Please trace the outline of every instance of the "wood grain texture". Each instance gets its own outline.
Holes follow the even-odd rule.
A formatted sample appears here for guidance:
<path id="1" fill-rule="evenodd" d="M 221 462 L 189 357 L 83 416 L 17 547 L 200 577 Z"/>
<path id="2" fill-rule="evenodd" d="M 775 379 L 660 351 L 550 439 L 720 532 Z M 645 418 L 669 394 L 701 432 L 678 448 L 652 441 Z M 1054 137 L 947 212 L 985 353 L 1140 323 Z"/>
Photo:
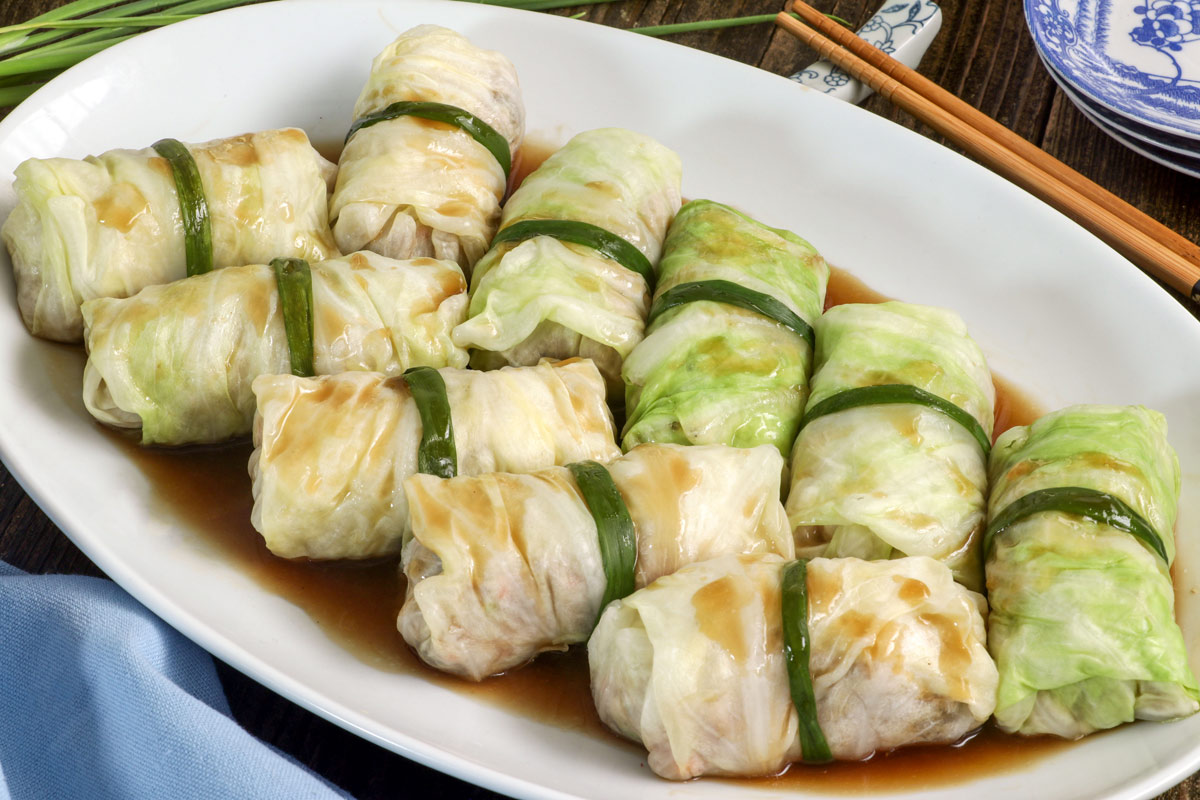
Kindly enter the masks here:
<path id="1" fill-rule="evenodd" d="M 943 28 L 920 67 L 923 74 L 1114 193 L 1196 243 L 1200 241 L 1200 181 L 1175 173 L 1120 146 L 1084 118 L 1056 87 L 1039 62 L 1026 29 L 1020 3 L 1013 0 L 945 0 Z M 410 795 L 431 798 L 495 798 L 500 796 L 426 769 L 345 732 L 267 690 L 223 664 L 217 666 L 236 719 L 252 733 L 287 752 L 362 800 Z M 0 558 L 28 571 L 102 574 L 33 504 L 9 474 L 0 467 Z M 813 53 L 785 33 L 767 24 L 740 28 L 672 36 L 675 41 L 787 76 L 813 61 Z M 783 0 L 624 0 L 611 4 L 556 13 L 569 15 L 583 11 L 589 21 L 624 27 L 778 12 Z M 0 4 L 0 25 L 15 23 L 62 4 L 65 0 L 3 0 Z M 823 0 L 817 7 L 861 26 L 878 7 L 874 0 Z M 863 106 L 882 117 L 936 139 L 932 132 L 880 98 L 872 97 Z M 1162 795 L 1159 800 L 1200 800 L 1199 774 Z"/>

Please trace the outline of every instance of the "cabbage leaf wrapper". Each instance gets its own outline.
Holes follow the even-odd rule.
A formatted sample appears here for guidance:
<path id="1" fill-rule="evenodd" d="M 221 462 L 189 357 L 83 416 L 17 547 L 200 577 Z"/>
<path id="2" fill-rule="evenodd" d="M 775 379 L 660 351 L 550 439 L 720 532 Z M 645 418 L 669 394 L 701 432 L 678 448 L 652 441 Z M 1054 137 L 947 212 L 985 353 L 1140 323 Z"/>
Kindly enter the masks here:
<path id="1" fill-rule="evenodd" d="M 28 329 L 37 336 L 63 342 L 83 341 L 82 302 L 99 297 L 128 297 L 148 286 L 172 282 L 186 277 L 184 225 L 172 166 L 151 147 L 140 150 L 115 150 L 80 160 L 60 158 L 26 160 L 15 169 L 17 204 L 0 233 L 12 257 L 20 312 Z M 339 255 L 327 219 L 328 193 L 336 168 L 313 149 L 304 131 L 290 128 L 253 133 L 187 146 L 199 171 L 211 226 L 214 268 L 265 263 L 276 257 L 295 257 L 317 262 Z"/>
<path id="2" fill-rule="evenodd" d="M 397 628 L 424 661 L 437 668 L 474 681 L 521 665 L 542 652 L 561 649 L 586 640 L 600 613 L 606 584 L 596 524 L 568 467 L 556 467 L 524 475 L 498 473 L 448 479 L 419 474 L 406 481 L 411 530 L 401 558 L 408 585 Z M 634 582 L 639 587 L 688 563 L 727 553 L 776 553 L 790 557 L 793 548 L 779 494 L 783 458 L 770 446 L 740 449 L 716 445 L 689 447 L 648 443 L 606 465 L 634 523 L 638 543 Z"/>
<path id="3" fill-rule="evenodd" d="M 968 429 L 940 411 L 920 404 L 863 405 L 805 421 L 793 447 L 791 487 L 786 506 L 800 555 L 881 559 L 910 555 L 924 555 L 946 563 L 965 587 L 981 591 L 983 585 L 981 544 L 987 488 L 986 453 Z M 817 354 L 806 414 L 828 398 L 850 389 L 896 384 L 913 386 L 955 405 L 975 419 L 990 442 L 996 393 L 983 353 L 970 337 L 960 316 L 948 310 L 896 302 L 874 304 L 846 304 L 829 309 L 816 324 Z"/>
<path id="4" fill-rule="evenodd" d="M 497 228 L 508 177 L 494 155 L 466 131 L 448 123 L 411 116 L 401 116 L 358 129 L 349 139 L 341 155 L 330 215 L 336 240 L 344 252 L 366 249 L 395 258 L 432 257 L 456 261 L 467 271 L 482 256 Z M 400 102 L 433 102 L 457 107 L 479 118 L 505 138 L 514 160 L 524 137 L 524 108 L 515 68 L 504 55 L 477 47 L 456 31 L 433 25 L 421 25 L 404 32 L 377 56 L 353 111 L 355 121 Z"/>
<path id="5" fill-rule="evenodd" d="M 254 450 L 249 464 L 254 496 L 252 522 L 276 556 L 319 559 L 364 558 L 399 553 L 408 512 L 403 481 L 418 472 L 418 456 L 423 427 L 412 393 L 404 379 L 364 371 L 312 378 L 278 375 L 259 376 L 252 384 L 258 407 L 254 425 Z M 485 372 L 451 368 L 438 370 L 446 384 L 460 476 L 499 472 L 523 473 L 582 460 L 609 461 L 619 456 L 602 378 L 591 361 L 573 360 Z"/>
<path id="6" fill-rule="evenodd" d="M 624 390 L 620 377 L 621 362 L 642 339 L 651 293 L 643 276 L 589 247 L 543 235 L 517 242 L 506 241 L 494 246 L 473 270 L 470 319 L 454 331 L 456 345 L 473 348 L 472 365 L 486 370 L 504 365 L 534 365 L 541 357 L 566 358 L 577 356 L 594 359 L 608 383 L 611 398 L 620 399 Z M 518 223 L 539 220 L 562 220 L 591 224 L 617 236 L 636 247 L 652 265 L 658 261 L 668 225 L 680 206 L 681 162 L 676 154 L 651 138 L 625 129 L 609 128 L 579 133 L 529 175 L 505 205 L 500 232 Z"/>
<path id="7" fill-rule="evenodd" d="M 93 299 L 83 305 L 88 353 L 83 392 L 86 408 L 100 422 L 119 428 L 141 428 L 143 444 L 173 445 L 217 442 L 251 433 L 256 404 L 251 384 L 258 376 L 290 372 L 290 354 L 274 269 L 263 264 L 214 271 L 170 284 L 148 287 L 129 299 Z M 398 375 L 411 366 L 465 366 L 467 354 L 450 342 L 450 331 L 464 316 L 467 303 L 466 282 L 457 263 L 427 259 L 398 261 L 369 253 L 358 253 L 312 265 L 314 363 L 318 375 L 356 370 Z"/>
<path id="8" fill-rule="evenodd" d="M 588 644 L 592 692 L 601 719 L 612 729 L 647 746 L 649 767 L 662 777 L 680 781 L 704 775 L 755 776 L 776 774 L 803 757 L 784 653 L 781 604 L 781 575 L 787 561 L 775 555 L 727 556 L 688 566 L 607 607 Z M 984 597 L 955 583 L 945 565 L 923 556 L 880 562 L 818 558 L 807 563 L 808 623 L 811 671 L 818 722 L 836 760 L 858 760 L 905 745 L 951 743 L 985 723 L 994 706 L 997 671 L 985 647 Z"/>
<path id="9" fill-rule="evenodd" d="M 1186 646 L 1174 616 L 1174 594 L 1168 564 L 1130 533 L 1077 514 L 1048 510 L 1028 516 L 995 534 L 985 566 L 990 601 L 989 646 L 1001 674 L 995 720 L 1004 731 L 1075 738 L 1137 719 L 1162 721 L 1187 716 L 1199 710 L 1200 690 L 1187 661 Z M 1174 559 L 1174 527 L 1181 475 L 1176 455 L 1167 440 L 1165 417 L 1141 406 L 1078 405 L 1048 414 L 1026 427 L 1014 428 L 999 436 L 991 457 L 989 513 L 993 520 L 1012 503 L 1033 492 L 1061 487 L 1076 487 L 1107 493 L 1126 503 L 1159 534 L 1169 558 Z"/>
<path id="10" fill-rule="evenodd" d="M 622 376 L 626 385 L 627 422 L 621 444 L 627 449 L 644 442 L 668 442 L 680 444 L 726 444 L 743 448 L 770 443 L 788 456 L 804 409 L 813 350 L 804 338 L 765 315 L 727 303 L 699 300 L 667 310 L 652 320 L 645 337 L 624 362 Z M 811 326 L 821 314 L 830 270 L 826 262 L 809 243 L 791 232 L 767 226 L 722 204 L 698 199 L 683 206 L 670 227 L 657 273 L 656 304 L 673 287 L 700 281 L 724 280 L 776 299 Z"/>

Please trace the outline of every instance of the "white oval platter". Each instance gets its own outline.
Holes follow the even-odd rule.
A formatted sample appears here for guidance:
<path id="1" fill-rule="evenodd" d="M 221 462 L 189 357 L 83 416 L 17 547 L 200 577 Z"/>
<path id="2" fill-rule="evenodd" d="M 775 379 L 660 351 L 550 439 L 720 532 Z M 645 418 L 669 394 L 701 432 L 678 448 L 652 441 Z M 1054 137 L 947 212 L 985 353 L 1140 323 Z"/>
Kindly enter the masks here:
<path id="1" fill-rule="evenodd" d="M 928 139 L 788 80 L 695 50 L 565 18 L 433 0 L 292 0 L 223 12 L 146 34 L 101 54 L 53 81 L 0 123 L 0 175 L 28 157 L 81 156 L 117 147 L 140 147 L 166 136 L 195 141 L 285 125 L 301 126 L 319 143 L 341 139 L 373 56 L 400 32 L 418 23 L 441 23 L 509 56 L 520 70 L 531 132 L 562 142 L 575 131 L 619 125 L 651 134 L 682 154 L 685 196 L 720 199 L 809 238 L 832 261 L 887 295 L 959 310 L 995 368 L 1050 409 L 1074 402 L 1142 403 L 1165 412 L 1183 466 L 1184 492 L 1179 525 L 1180 618 L 1200 666 L 1200 325 L 1179 304 L 1102 243 L 1031 196 Z M 654 778 L 635 754 L 610 742 L 510 713 L 409 675 L 386 673 L 366 665 L 332 642 L 302 610 L 262 588 L 203 545 L 169 511 L 156 510 L 147 478 L 56 388 L 59 348 L 30 338 L 17 316 L 10 279 L 0 282 L 0 447 L 5 463 L 42 508 L 102 569 L 163 618 L 219 657 L 287 697 L 372 741 L 444 771 L 517 797 L 711 799 L 798 795 L 705 781 L 676 784 Z M 1036 795 L 1044 800 L 1150 797 L 1200 768 L 1200 717 L 1169 725 L 1136 724 L 1033 762 L 1024 770 L 982 777 L 972 783 L 894 796 L 1006 798 Z M 14 206 L 11 186 L 0 186 L 0 219 Z"/>

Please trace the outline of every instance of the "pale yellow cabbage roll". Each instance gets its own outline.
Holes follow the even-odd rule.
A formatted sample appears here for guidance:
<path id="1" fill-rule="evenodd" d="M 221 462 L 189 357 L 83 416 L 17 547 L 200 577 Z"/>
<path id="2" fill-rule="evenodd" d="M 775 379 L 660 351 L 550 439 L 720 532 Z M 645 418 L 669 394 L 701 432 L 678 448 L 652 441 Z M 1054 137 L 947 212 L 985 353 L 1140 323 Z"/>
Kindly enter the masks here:
<path id="1" fill-rule="evenodd" d="M 178 280 L 186 276 L 184 230 L 174 176 L 170 163 L 151 148 L 139 150 L 115 150 L 81 160 L 60 158 L 27 160 L 15 169 L 17 205 L 0 232 L 12 257 L 20 312 L 28 329 L 37 336 L 65 342 L 82 341 L 83 322 L 79 307 L 86 300 L 101 297 L 129 297 L 145 287 Z M 254 133 L 187 146 L 200 174 L 211 227 L 214 267 L 264 263 L 280 256 L 322 260 L 338 255 L 327 220 L 328 194 L 336 168 L 317 153 L 302 130 L 293 128 Z"/>
<path id="2" fill-rule="evenodd" d="M 783 647 L 781 575 L 787 560 L 773 555 L 728 556 L 688 566 L 607 607 L 588 644 L 593 697 L 602 720 L 614 730 L 647 746 L 649 767 L 662 777 L 682 780 L 704 775 L 754 776 L 776 774 L 803 755 Z M 985 722 L 994 708 L 998 673 L 985 647 L 984 597 L 955 583 L 945 565 L 922 556 L 882 562 L 818 558 L 807 563 L 807 620 L 817 720 L 835 760 L 857 760 L 908 744 L 954 742 Z"/>
<path id="3" fill-rule="evenodd" d="M 645 277 L 591 246 L 540 234 L 520 241 L 504 241 L 494 244 L 473 272 L 470 318 L 453 333 L 457 344 L 475 349 L 471 364 L 482 369 L 534 363 L 543 356 L 562 358 L 580 356 L 594 359 L 609 383 L 610 397 L 619 402 L 625 389 L 620 377 L 622 361 L 642 339 L 651 296 Z M 630 246 L 651 266 L 658 261 L 668 226 L 680 206 L 681 163 L 677 154 L 647 135 L 609 127 L 578 134 L 527 177 L 505 205 L 500 234 L 515 226 L 546 221 L 581 223 L 599 228 Z"/>
<path id="4" fill-rule="evenodd" d="M 795 441 L 791 458 L 792 480 L 786 506 L 800 555 L 848 556 L 875 559 L 912 555 L 930 556 L 948 564 L 959 581 L 976 591 L 984 588 L 980 544 L 985 519 L 987 450 L 993 426 L 994 385 L 984 356 L 959 315 L 950 310 L 897 302 L 873 304 L 847 304 L 831 308 L 816 322 L 816 358 L 805 422 Z M 881 402 L 842 409 L 807 421 L 821 404 L 865 390 L 880 390 L 886 387 L 919 391 L 950 406 L 966 424 L 931 406 L 915 402 Z"/>
<path id="5" fill-rule="evenodd" d="M 89 357 L 84 372 L 84 400 L 88 411 L 99 421 L 117 428 L 141 428 L 143 444 L 183 444 L 216 442 L 250 433 L 256 406 L 251 386 L 257 376 L 290 372 L 290 356 L 274 269 L 268 266 L 254 265 L 213 271 L 167 285 L 148 287 L 129 299 L 93 299 L 82 306 Z M 318 375 L 363 369 L 397 376 L 410 366 L 465 366 L 467 353 L 450 342 L 450 331 L 466 314 L 466 283 L 459 267 L 452 262 L 423 259 L 398 261 L 369 253 L 356 254 L 311 265 L 314 367 Z"/>
<path id="6" fill-rule="evenodd" d="M 539 653 L 585 641 L 600 612 L 606 584 L 596 525 L 569 469 L 559 466 L 525 475 L 494 474 L 445 480 L 421 474 L 407 480 L 411 538 L 405 544 L 402 559 L 408 585 L 398 620 L 399 631 L 425 661 L 438 669 L 475 680 L 521 665 Z M 629 511 L 638 539 L 635 584 L 641 586 L 688 563 L 727 553 L 792 553 L 791 539 L 779 496 L 783 458 L 770 446 L 740 449 L 718 445 L 689 447 L 649 443 L 606 465 Z"/>
<path id="7" fill-rule="evenodd" d="M 342 153 L 330 213 L 337 242 L 344 252 L 366 249 L 397 258 L 429 256 L 456 261 L 467 269 L 485 252 L 497 226 L 507 183 L 505 171 L 489 150 L 460 127 L 414 116 L 402 116 L 359 129 L 351 136 Z M 487 123 L 506 140 L 514 160 L 524 135 L 524 109 L 515 69 L 503 54 L 478 48 L 454 30 L 423 24 L 402 34 L 375 58 L 368 80 L 354 108 L 355 121 L 400 101 L 434 102 L 458 107 Z"/>
<path id="8" fill-rule="evenodd" d="M 408 511 L 403 482 L 418 471 L 418 454 L 423 428 L 412 393 L 404 379 L 361 371 L 313 378 L 266 374 L 252 383 L 258 406 L 254 427 L 254 450 L 249 464 L 254 496 L 252 522 L 276 556 L 322 559 L 375 557 L 399 552 Z M 486 372 L 449 368 L 440 369 L 450 407 L 459 475 L 476 475 L 496 471 L 521 473 L 582 460 L 609 461 L 619 456 L 611 414 L 605 403 L 605 385 L 592 361 L 572 360 Z"/>

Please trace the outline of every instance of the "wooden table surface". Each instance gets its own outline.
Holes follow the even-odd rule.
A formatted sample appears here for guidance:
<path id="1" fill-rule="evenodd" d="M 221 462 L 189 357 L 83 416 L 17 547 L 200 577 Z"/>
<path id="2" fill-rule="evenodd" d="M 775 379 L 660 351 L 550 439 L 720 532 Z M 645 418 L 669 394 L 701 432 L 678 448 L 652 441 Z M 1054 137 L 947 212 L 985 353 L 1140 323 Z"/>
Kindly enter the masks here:
<path id="1" fill-rule="evenodd" d="M 921 65 L 920 72 L 1084 174 L 1190 239 L 1200 243 L 1200 181 L 1174 172 L 1120 146 L 1083 117 L 1056 86 L 1037 59 L 1018 0 L 943 0 L 944 25 Z M 431 771 L 358 738 L 283 699 L 220 662 L 218 670 L 237 720 L 255 735 L 289 753 L 360 799 L 416 795 L 428 798 L 497 798 L 496 794 Z M 6 471 L 0 466 L 0 558 L 27 571 L 103 575 L 42 513 Z M 783 0 L 692 0 L 686 3 L 663 0 L 626 0 L 556 13 L 585 13 L 585 18 L 617 28 L 777 12 Z M 680 35 L 673 40 L 787 76 L 814 60 L 814 53 L 768 23 L 741 28 Z M 0 25 L 13 24 L 63 4 L 65 0 L 8 0 L 0 5 Z M 816 6 L 860 26 L 878 7 L 876 0 L 825 0 Z M 868 110 L 929 136 L 932 132 L 876 96 L 863 103 Z M 1160 797 L 1181 800 L 1200 798 L 1199 773 Z"/>

